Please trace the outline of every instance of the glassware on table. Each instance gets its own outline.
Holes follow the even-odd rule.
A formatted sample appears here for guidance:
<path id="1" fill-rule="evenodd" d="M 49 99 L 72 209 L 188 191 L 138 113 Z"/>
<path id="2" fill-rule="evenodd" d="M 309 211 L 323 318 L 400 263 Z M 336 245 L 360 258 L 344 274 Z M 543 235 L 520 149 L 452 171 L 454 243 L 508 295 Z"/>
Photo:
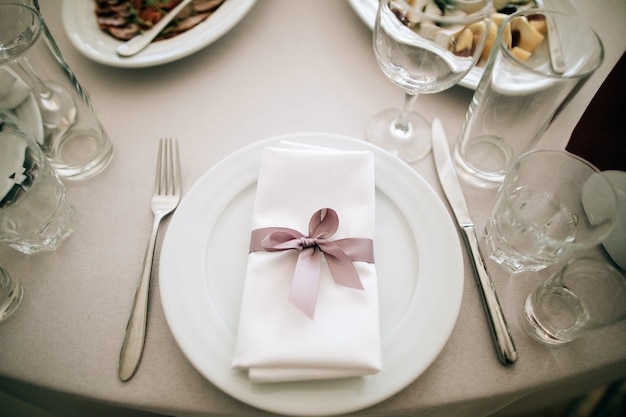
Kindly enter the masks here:
<path id="1" fill-rule="evenodd" d="M 0 322 L 6 319 L 13 314 L 21 302 L 23 295 L 23 288 L 20 282 L 15 278 L 6 270 L 0 267 Z"/>
<path id="2" fill-rule="evenodd" d="M 591 28 L 575 17 L 554 11 L 532 9 L 513 14 L 501 22 L 493 49 L 469 107 L 463 127 L 453 153 L 454 166 L 459 176 L 472 185 L 484 188 L 496 187 L 500 185 L 507 171 L 518 156 L 527 151 L 538 141 L 551 123 L 603 61 L 604 52 L 601 40 Z M 559 53 L 550 51 L 558 48 Z M 559 57 L 561 62 L 554 63 Z"/>
<path id="3" fill-rule="evenodd" d="M 86 92 L 79 84 L 50 34 L 37 10 L 22 4 L 0 4 L 0 70 L 11 75 L 28 86 L 37 105 L 38 117 L 43 128 L 43 141 L 41 145 L 52 165 L 59 175 L 68 179 L 85 179 L 102 171 L 109 163 L 113 153 L 112 144 L 94 112 Z"/>
<path id="4" fill-rule="evenodd" d="M 393 83 L 404 90 L 405 96 L 403 109 L 389 109 L 378 114 L 369 123 L 366 130 L 366 139 L 396 155 L 407 162 L 414 162 L 426 156 L 431 148 L 430 123 L 412 110 L 419 94 L 430 94 L 443 91 L 458 83 L 476 64 L 490 32 L 492 5 L 491 0 L 464 0 L 450 1 L 420 0 L 380 0 L 373 35 L 373 45 L 377 61 L 383 72 Z"/>
<path id="5" fill-rule="evenodd" d="M 581 158 L 562 150 L 534 150 L 519 157 L 506 175 L 497 195 L 495 204 L 486 225 L 486 239 L 491 259 L 513 273 L 523 271 L 537 271 L 597 245 L 613 231 L 619 219 L 619 201 L 611 182 L 595 167 Z"/>
<path id="6" fill-rule="evenodd" d="M 20 127 L 19 120 L 7 112 L 0 110 L 0 242 L 27 254 L 56 249 L 61 242 L 73 232 L 74 209 L 67 199 L 64 186 L 37 143 L 27 130 Z"/>
<path id="7" fill-rule="evenodd" d="M 571 260 L 531 293 L 526 299 L 522 313 L 521 326 L 528 335 L 541 342 L 553 345 L 560 345 L 571 341 L 592 330 L 618 322 L 626 317 L 626 276 L 608 263 L 599 258 L 579 258 Z"/>

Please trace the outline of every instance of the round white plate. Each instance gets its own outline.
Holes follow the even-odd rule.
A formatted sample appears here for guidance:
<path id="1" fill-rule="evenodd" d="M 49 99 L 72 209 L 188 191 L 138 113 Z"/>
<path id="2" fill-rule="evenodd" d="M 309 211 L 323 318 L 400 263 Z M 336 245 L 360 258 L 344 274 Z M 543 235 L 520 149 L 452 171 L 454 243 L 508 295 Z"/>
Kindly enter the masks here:
<path id="1" fill-rule="evenodd" d="M 351 7 L 364 23 L 371 29 L 373 29 L 377 11 L 378 0 L 348 0 Z M 477 86 L 483 73 L 483 67 L 474 67 L 458 84 L 469 89 L 476 89 Z M 576 9 L 571 4 L 568 0 L 543 0 L 544 7 L 563 11 L 573 15 L 577 15 Z"/>
<path id="2" fill-rule="evenodd" d="M 187 193 L 171 220 L 163 244 L 160 262 L 160 291 L 167 322 L 180 348 L 201 374 L 226 393 L 243 402 L 264 410 L 292 415 L 322 416 L 355 411 L 377 403 L 398 392 L 418 377 L 435 359 L 447 341 L 458 317 L 462 296 L 464 275 L 461 248 L 455 227 L 443 203 L 424 179 L 404 162 L 362 140 L 322 133 L 303 133 L 273 138 L 250 145 L 226 158 L 204 174 Z M 372 151 L 375 155 L 376 177 L 376 263 L 379 285 L 383 371 L 373 376 L 332 380 L 288 383 L 252 384 L 245 373 L 231 369 L 248 251 L 252 210 L 262 149 L 268 146 L 280 146 L 281 140 L 339 149 Z"/>
<path id="3" fill-rule="evenodd" d="M 187 56 L 205 47 L 219 38 L 237 24 L 248 12 L 257 0 L 226 0 L 213 15 L 193 28 L 172 38 L 152 43 L 144 50 L 134 56 L 126 58 L 119 57 L 114 50 L 122 42 L 105 33 L 99 28 L 94 11 L 93 0 L 64 0 L 62 10 L 63 24 L 72 44 L 85 56 L 97 62 L 115 67 L 138 68 L 158 65 L 170 62 Z"/>

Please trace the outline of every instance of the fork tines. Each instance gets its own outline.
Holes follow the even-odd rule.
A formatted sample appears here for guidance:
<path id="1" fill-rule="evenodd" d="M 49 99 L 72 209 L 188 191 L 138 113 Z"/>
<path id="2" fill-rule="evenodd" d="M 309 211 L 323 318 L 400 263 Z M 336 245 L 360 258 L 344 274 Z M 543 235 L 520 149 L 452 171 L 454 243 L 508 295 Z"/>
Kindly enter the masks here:
<path id="1" fill-rule="evenodd" d="M 181 188 L 180 181 L 180 167 L 178 145 L 176 138 L 161 138 L 159 145 L 157 170 L 155 180 L 155 193 L 163 195 L 175 195 L 179 193 Z"/>

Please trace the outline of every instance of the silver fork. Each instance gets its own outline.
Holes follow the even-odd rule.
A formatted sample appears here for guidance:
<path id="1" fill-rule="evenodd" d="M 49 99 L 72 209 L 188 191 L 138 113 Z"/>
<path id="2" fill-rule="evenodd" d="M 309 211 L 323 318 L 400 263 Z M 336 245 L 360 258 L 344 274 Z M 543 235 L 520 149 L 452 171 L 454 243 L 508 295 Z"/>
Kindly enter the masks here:
<path id="1" fill-rule="evenodd" d="M 142 355 L 145 340 L 149 289 L 155 245 L 159 226 L 163 218 L 175 210 L 180 200 L 181 194 L 181 179 L 178 146 L 175 139 L 160 139 L 155 184 L 153 196 L 151 202 L 151 209 L 154 215 L 154 222 L 146 251 L 140 278 L 137 288 L 120 355 L 119 366 L 119 375 L 122 381 L 127 381 L 133 376 L 137 369 Z"/>

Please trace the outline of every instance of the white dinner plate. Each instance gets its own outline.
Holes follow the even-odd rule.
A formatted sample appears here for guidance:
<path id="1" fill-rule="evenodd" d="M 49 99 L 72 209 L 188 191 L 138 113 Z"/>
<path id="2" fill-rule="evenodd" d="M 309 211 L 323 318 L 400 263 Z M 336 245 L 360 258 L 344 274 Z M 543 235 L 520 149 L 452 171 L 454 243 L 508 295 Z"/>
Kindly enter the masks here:
<path id="1" fill-rule="evenodd" d="M 172 38 L 152 43 L 144 50 L 134 56 L 126 58 L 119 57 L 114 50 L 123 42 L 114 38 L 100 29 L 95 16 L 93 0 L 64 0 L 62 10 L 63 23 L 67 34 L 72 44 L 85 56 L 97 62 L 115 67 L 138 68 L 153 66 L 171 62 L 194 53 L 212 43 L 231 29 L 245 16 L 257 0 L 227 0 L 207 19 L 191 29 Z"/>
<path id="2" fill-rule="evenodd" d="M 373 29 L 377 10 L 378 0 L 348 0 L 349 3 L 353 10 L 366 25 Z M 544 7 L 562 11 L 575 16 L 579 14 L 569 0 L 543 0 Z M 458 84 L 469 89 L 475 89 L 477 86 L 483 73 L 483 68 L 478 66 L 471 69 L 469 72 Z"/>
<path id="3" fill-rule="evenodd" d="M 303 416 L 321 416 L 356 411 L 386 399 L 412 382 L 433 362 L 447 341 L 458 317 L 462 296 L 464 275 L 461 248 L 455 227 L 443 203 L 424 179 L 404 162 L 362 140 L 322 133 L 302 133 L 273 138 L 250 145 L 227 157 L 204 174 L 187 193 L 171 220 L 163 243 L 160 262 L 160 292 L 166 319 L 175 339 L 186 356 L 202 375 L 229 395 L 252 406 L 272 412 Z M 375 155 L 376 207 L 375 257 L 379 286 L 383 370 L 376 375 L 333 380 L 259 384 L 250 383 L 245 372 L 231 370 L 248 251 L 253 203 L 262 150 L 268 146 L 280 146 L 282 140 L 339 149 L 372 151 Z"/>

